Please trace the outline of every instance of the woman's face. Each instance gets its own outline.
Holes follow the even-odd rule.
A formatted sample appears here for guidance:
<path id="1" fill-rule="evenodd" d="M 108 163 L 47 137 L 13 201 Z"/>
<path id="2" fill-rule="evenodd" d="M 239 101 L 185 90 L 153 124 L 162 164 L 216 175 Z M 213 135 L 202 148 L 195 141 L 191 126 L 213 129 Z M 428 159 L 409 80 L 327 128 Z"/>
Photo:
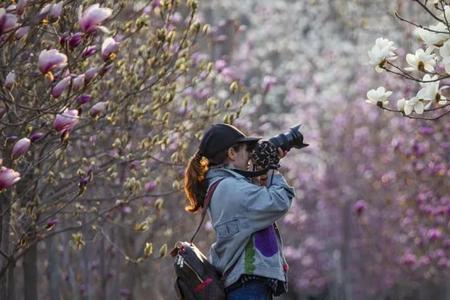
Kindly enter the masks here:
<path id="1" fill-rule="evenodd" d="M 235 168 L 241 170 L 248 170 L 249 164 L 249 153 L 247 149 L 247 144 L 243 144 L 239 149 L 240 150 L 236 151 L 235 150 L 231 148 L 231 153 L 230 151 L 229 156 L 230 164 Z"/>

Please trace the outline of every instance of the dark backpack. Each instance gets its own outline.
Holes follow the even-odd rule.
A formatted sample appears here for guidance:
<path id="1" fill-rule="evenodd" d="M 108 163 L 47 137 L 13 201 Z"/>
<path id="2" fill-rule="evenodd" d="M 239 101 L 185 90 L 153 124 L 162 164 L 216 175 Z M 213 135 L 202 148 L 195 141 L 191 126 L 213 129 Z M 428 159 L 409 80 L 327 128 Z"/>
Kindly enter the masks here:
<path id="1" fill-rule="evenodd" d="M 224 282 L 225 274 L 223 277 L 216 269 L 213 265 L 208 262 L 206 257 L 193 243 L 194 238 L 200 229 L 206 215 L 207 210 L 214 191 L 221 180 L 221 178 L 212 184 L 205 198 L 201 221 L 194 234 L 189 242 L 177 242 L 174 249 L 170 253 L 175 259 L 174 265 L 176 276 L 175 289 L 180 300 L 225 300 L 226 296 L 224 288 Z"/>

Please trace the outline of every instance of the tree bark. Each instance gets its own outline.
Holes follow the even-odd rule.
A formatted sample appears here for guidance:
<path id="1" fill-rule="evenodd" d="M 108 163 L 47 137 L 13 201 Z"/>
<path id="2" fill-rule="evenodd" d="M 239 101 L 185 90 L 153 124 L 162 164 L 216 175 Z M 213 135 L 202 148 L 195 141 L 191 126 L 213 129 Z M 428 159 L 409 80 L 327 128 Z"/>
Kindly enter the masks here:
<path id="1" fill-rule="evenodd" d="M 46 240 L 47 247 L 48 251 L 48 263 L 47 276 L 49 284 L 49 295 L 51 300 L 60 300 L 60 295 L 59 291 L 60 281 L 58 269 L 58 258 L 56 254 L 55 256 L 56 250 L 54 244 L 55 237 L 51 237 Z"/>
<path id="2" fill-rule="evenodd" d="M 5 191 L 0 194 L 0 213 L 1 219 L 0 224 L 1 228 L 0 235 L 0 248 L 1 252 L 5 255 L 10 255 L 10 241 L 9 237 L 10 213 L 10 209 L 9 209 L 11 202 L 11 191 Z M 2 276 L 0 276 L 0 299 L 10 299 L 10 294 L 9 296 L 11 286 L 9 281 L 14 279 L 14 273 L 8 271 Z M 9 264 L 8 259 L 1 255 L 0 256 L 0 268 L 2 269 Z M 13 268 L 13 266 L 9 266 L 9 268 Z"/>
<path id="3" fill-rule="evenodd" d="M 37 283 L 38 279 L 37 272 L 37 243 L 33 243 L 30 247 L 27 252 L 24 256 L 23 262 L 24 282 L 24 287 L 23 285 L 24 293 L 24 300 L 37 300 L 38 298 Z"/>

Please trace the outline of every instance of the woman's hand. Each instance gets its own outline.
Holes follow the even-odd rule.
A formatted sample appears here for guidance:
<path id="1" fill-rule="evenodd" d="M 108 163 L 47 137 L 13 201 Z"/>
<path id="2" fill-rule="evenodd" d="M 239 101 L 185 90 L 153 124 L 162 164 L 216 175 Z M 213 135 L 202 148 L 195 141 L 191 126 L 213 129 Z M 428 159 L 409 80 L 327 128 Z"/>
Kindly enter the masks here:
<path id="1" fill-rule="evenodd" d="M 280 159 L 285 157 L 287 155 L 288 151 L 287 150 L 283 150 L 280 146 L 277 150 L 278 150 L 278 155 Z"/>
<path id="2" fill-rule="evenodd" d="M 269 170 L 266 174 L 260 175 L 262 176 L 257 177 L 258 183 L 261 186 L 267 186 L 267 181 L 269 176 L 269 172 L 271 175 L 274 170 Z M 278 155 L 280 159 L 285 157 L 287 155 L 288 151 L 284 150 L 280 147 L 276 150 L 278 151 Z"/>

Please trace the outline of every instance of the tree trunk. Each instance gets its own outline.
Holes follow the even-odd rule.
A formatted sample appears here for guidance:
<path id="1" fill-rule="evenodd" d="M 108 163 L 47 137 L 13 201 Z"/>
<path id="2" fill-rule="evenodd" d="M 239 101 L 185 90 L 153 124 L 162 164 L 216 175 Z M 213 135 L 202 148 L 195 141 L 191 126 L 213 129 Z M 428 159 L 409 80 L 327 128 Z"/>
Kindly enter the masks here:
<path id="1" fill-rule="evenodd" d="M 24 282 L 24 287 L 23 285 L 24 293 L 24 300 L 34 300 L 38 299 L 37 282 L 38 282 L 37 265 L 37 243 L 33 243 L 30 247 L 27 252 L 24 256 L 23 262 Z"/>
<path id="2" fill-rule="evenodd" d="M 10 254 L 10 242 L 9 238 L 10 218 L 10 210 L 9 208 L 11 204 L 11 191 L 5 191 L 0 194 L 0 213 L 1 219 L 0 224 L 1 228 L 0 235 L 0 249 L 2 253 L 9 256 Z M 0 299 L 10 299 L 10 289 L 13 282 L 10 285 L 9 281 L 14 279 L 14 273 L 8 271 L 0 277 Z M 0 268 L 2 269 L 8 265 L 8 260 L 2 255 L 0 255 Z M 9 268 L 13 268 L 13 266 L 9 266 Z"/>
<path id="3" fill-rule="evenodd" d="M 11 265 L 9 269 L 8 270 L 8 298 L 4 298 L 10 300 L 15 300 L 15 282 L 14 278 L 15 274 L 15 265 Z"/>
<path id="4" fill-rule="evenodd" d="M 351 250 L 350 246 L 351 242 L 351 205 L 349 201 L 343 205 L 342 212 L 342 245 L 341 247 L 343 279 L 344 299 L 348 300 L 352 300 L 352 289 L 351 266 L 350 262 L 351 254 Z"/>
<path id="5" fill-rule="evenodd" d="M 51 237 L 46 240 L 47 247 L 48 251 L 48 263 L 47 276 L 49 284 L 49 295 L 51 300 L 60 300 L 60 295 L 59 291 L 60 281 L 58 269 L 58 256 L 54 254 L 57 252 L 54 245 L 54 241 L 55 237 Z"/>
<path id="6" fill-rule="evenodd" d="M 0 249 L 4 254 L 5 243 L 6 243 L 3 237 L 4 235 L 4 231 L 6 227 L 4 225 L 5 220 L 4 217 L 6 212 L 5 211 L 5 201 L 4 197 L 0 194 L 0 214 L 1 218 L 0 223 Z M 7 299 L 6 290 L 6 276 L 2 276 L 1 278 L 0 276 L 0 299 Z M 0 268 L 4 268 L 3 267 L 7 262 L 7 260 L 2 256 L 4 255 L 0 255 Z"/>

